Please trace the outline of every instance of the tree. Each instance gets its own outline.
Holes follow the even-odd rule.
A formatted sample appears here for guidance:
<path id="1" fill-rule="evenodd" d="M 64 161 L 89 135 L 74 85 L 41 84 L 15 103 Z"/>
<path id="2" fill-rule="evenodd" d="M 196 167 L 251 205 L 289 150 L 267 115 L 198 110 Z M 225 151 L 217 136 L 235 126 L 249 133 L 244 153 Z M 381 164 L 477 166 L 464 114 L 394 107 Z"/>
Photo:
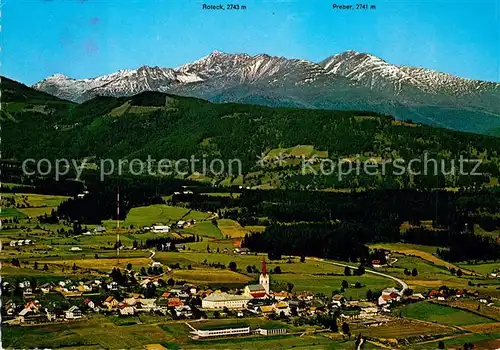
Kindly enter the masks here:
<path id="1" fill-rule="evenodd" d="M 351 276 L 351 270 L 347 265 L 344 270 L 344 275 L 347 276 Z"/>
<path id="2" fill-rule="evenodd" d="M 141 275 L 145 276 L 147 273 L 145 267 L 143 267 L 145 266 L 141 267 L 141 273 L 140 271 Z"/>
<path id="3" fill-rule="evenodd" d="M 173 278 L 169 278 L 167 282 L 168 285 L 170 286 L 174 286 L 175 284 L 175 280 Z"/>
<path id="4" fill-rule="evenodd" d="M 228 266 L 231 271 L 235 271 L 237 269 L 237 265 L 236 264 L 233 260 L 232 262 L 230 262 Z"/>
<path id="5" fill-rule="evenodd" d="M 456 275 L 459 277 L 461 277 L 463 274 L 462 270 L 460 269 L 458 269 Z"/>
<path id="6" fill-rule="evenodd" d="M 344 322 L 342 325 L 342 332 L 348 336 L 350 339 L 350 328 L 347 322 Z"/>
<path id="7" fill-rule="evenodd" d="M 443 341 L 440 341 L 438 344 L 438 349 L 445 349 L 445 345 Z"/>
<path id="8" fill-rule="evenodd" d="M 133 264 L 129 263 L 127 265 L 127 270 L 132 270 L 132 265 Z"/>
<path id="9" fill-rule="evenodd" d="M 38 270 L 38 263 L 36 260 L 34 263 L 34 269 L 37 270 Z"/>
<path id="10" fill-rule="evenodd" d="M 274 269 L 274 273 L 277 274 L 281 274 L 281 270 L 280 266 L 276 266 Z"/>
<path id="11" fill-rule="evenodd" d="M 453 276 L 454 275 L 456 274 L 456 270 L 453 266 L 450 270 L 450 272 Z"/>
<path id="12" fill-rule="evenodd" d="M 342 287 L 343 289 L 347 289 L 349 286 L 348 282 L 345 280 L 343 280 L 342 283 Z"/>
<path id="13" fill-rule="evenodd" d="M 96 252 L 95 257 L 95 259 L 99 259 L 99 256 Z"/>
<path id="14" fill-rule="evenodd" d="M 48 268 L 48 264 L 45 264 L 43 268 L 44 271 L 46 271 L 50 268 Z"/>
<path id="15" fill-rule="evenodd" d="M 418 273 L 417 268 L 413 268 L 412 272 L 411 273 L 412 276 L 414 277 L 418 275 Z"/>
<path id="16" fill-rule="evenodd" d="M 366 299 L 369 301 L 373 300 L 374 295 L 372 291 L 371 290 L 370 288 L 366 293 Z"/>
<path id="17" fill-rule="evenodd" d="M 252 267 L 249 265 L 247 265 L 246 268 L 247 273 L 251 274 L 253 271 L 252 272 Z"/>
<path id="18" fill-rule="evenodd" d="M 361 276 L 365 274 L 365 269 L 364 265 L 360 265 L 356 271 L 356 274 L 359 276 Z"/>
<path id="19" fill-rule="evenodd" d="M 305 256 L 303 255 L 301 255 L 300 260 L 301 263 L 304 263 L 305 261 Z"/>
<path id="20" fill-rule="evenodd" d="M 77 266 L 75 262 L 72 269 L 74 270 L 72 271 L 75 271 L 77 270 Z"/>
<path id="21" fill-rule="evenodd" d="M 358 280 L 355 284 L 355 288 L 362 288 L 362 285 Z"/>

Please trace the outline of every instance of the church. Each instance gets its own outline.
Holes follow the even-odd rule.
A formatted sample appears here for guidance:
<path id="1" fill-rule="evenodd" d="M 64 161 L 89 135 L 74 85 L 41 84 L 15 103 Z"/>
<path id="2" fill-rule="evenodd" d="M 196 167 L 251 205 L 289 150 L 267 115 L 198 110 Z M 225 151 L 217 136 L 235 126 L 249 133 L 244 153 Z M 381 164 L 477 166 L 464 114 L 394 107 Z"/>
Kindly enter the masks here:
<path id="1" fill-rule="evenodd" d="M 259 279 L 259 284 L 247 285 L 244 290 L 244 295 L 249 297 L 261 299 L 268 298 L 270 294 L 270 281 L 266 263 L 265 258 L 263 258 L 262 265 L 261 273 Z"/>

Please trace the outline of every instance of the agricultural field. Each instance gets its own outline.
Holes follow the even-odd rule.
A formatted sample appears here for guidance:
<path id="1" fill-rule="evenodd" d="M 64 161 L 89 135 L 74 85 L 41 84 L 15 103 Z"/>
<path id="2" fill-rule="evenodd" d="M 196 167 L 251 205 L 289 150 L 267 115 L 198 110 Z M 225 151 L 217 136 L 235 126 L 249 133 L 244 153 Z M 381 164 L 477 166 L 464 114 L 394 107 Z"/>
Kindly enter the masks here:
<path id="1" fill-rule="evenodd" d="M 248 348 L 257 349 L 295 348 L 312 349 L 344 349 L 353 347 L 354 341 L 348 341 L 333 339 L 320 335 L 308 334 L 303 336 L 295 335 L 276 336 L 272 337 L 253 336 L 212 340 L 195 341 L 188 338 L 190 328 L 182 322 L 178 323 L 165 321 L 158 323 L 143 322 L 143 315 L 139 317 L 140 324 L 131 324 L 119 322 L 115 323 L 113 318 L 96 315 L 88 319 L 69 323 L 30 327 L 28 333 L 26 327 L 5 327 L 2 332 L 3 344 L 6 348 L 55 348 L 78 349 L 121 348 L 141 349 L 151 344 L 159 344 L 169 349 L 244 349 Z M 208 322 L 214 326 L 239 322 L 239 320 L 216 320 Z M 249 325 L 256 326 L 266 321 L 257 319 L 248 319 Z M 193 322 L 193 326 L 197 327 L 197 322 Z M 284 325 L 287 329 L 290 325 Z"/>
<path id="2" fill-rule="evenodd" d="M 471 264 L 462 263 L 458 265 L 463 269 L 471 270 L 484 275 L 487 275 L 495 271 L 497 271 L 500 275 L 500 262 L 493 262 L 489 263 L 485 263 Z M 500 278 L 499 281 L 500 283 Z"/>
<path id="3" fill-rule="evenodd" d="M 246 236 L 244 235 L 248 233 L 248 231 L 237 222 L 233 220 L 227 219 L 219 219 L 218 221 L 217 219 L 218 227 L 224 237 L 236 238 L 240 238 Z"/>
<path id="4" fill-rule="evenodd" d="M 10 207 L 4 207 L 2 206 L 0 213 L 0 218 L 11 218 L 16 217 L 20 218 L 20 219 L 25 217 L 25 214 L 20 211 L 19 209 Z"/>
<path id="5" fill-rule="evenodd" d="M 476 324 L 490 323 L 494 322 L 489 319 L 473 313 L 455 308 L 437 304 L 430 302 L 420 302 L 406 305 L 397 310 L 402 316 L 419 320 L 438 323 L 443 325 L 454 326 L 464 326 Z"/>
<path id="6" fill-rule="evenodd" d="M 405 349 L 422 349 L 420 350 L 436 349 L 441 340 L 445 345 L 446 349 L 453 350 L 462 350 L 464 343 L 474 343 L 474 350 L 485 350 L 498 349 L 500 346 L 500 332 L 491 332 L 493 333 L 476 334 L 472 333 L 449 336 L 444 338 L 415 344 L 405 347 Z"/>
<path id="7" fill-rule="evenodd" d="M 500 307 L 494 306 L 489 306 L 484 303 L 482 303 L 478 300 L 468 299 L 461 299 L 442 301 L 437 301 L 436 303 L 450 306 L 454 307 L 475 313 L 478 313 L 485 316 L 490 318 L 496 321 L 490 321 L 493 322 L 497 321 L 500 322 Z"/>
<path id="8" fill-rule="evenodd" d="M 22 205 L 28 207 L 56 207 L 62 202 L 70 198 L 65 196 L 51 195 L 38 194 L 28 193 L 3 193 L 1 194 L 2 201 L 14 201 L 15 205 L 13 206 Z"/>
<path id="9" fill-rule="evenodd" d="M 129 212 L 124 222 L 122 223 L 124 227 L 128 227 L 132 225 L 137 228 L 145 226 L 150 226 L 156 223 L 170 224 L 180 220 L 194 219 L 200 221 L 207 219 L 210 214 L 203 212 L 191 210 L 181 207 L 171 206 L 163 204 L 157 204 L 148 206 L 132 208 Z M 105 222 L 105 227 L 116 227 L 116 222 L 113 220 L 109 220 Z"/>
<path id="10" fill-rule="evenodd" d="M 475 284 L 483 284 L 487 285 L 491 280 L 486 279 L 478 274 L 473 276 L 466 275 L 464 270 L 464 275 L 461 277 L 454 275 L 444 266 L 440 266 L 419 257 L 402 255 L 398 254 L 394 254 L 391 256 L 398 260 L 389 267 L 376 268 L 376 270 L 401 278 L 407 282 L 409 286 L 417 292 L 427 292 L 431 289 L 435 289 L 445 285 L 451 288 L 470 288 L 469 281 Z M 405 269 L 411 270 L 415 267 L 418 272 L 418 276 L 408 276 L 403 273 Z M 494 291 L 495 287 L 492 284 L 490 289 Z"/>
<path id="11" fill-rule="evenodd" d="M 494 237 L 500 237 L 500 230 L 489 231 L 485 230 L 478 225 L 476 225 L 478 224 L 474 225 L 474 232 L 477 234 L 485 236 Z"/>
<path id="12" fill-rule="evenodd" d="M 380 326 L 364 327 L 353 325 L 351 331 L 355 334 L 359 333 L 363 335 L 381 339 L 399 339 L 422 335 L 445 335 L 455 333 L 454 329 L 450 327 L 438 324 L 430 325 L 427 323 L 407 319 L 403 320 L 397 320 L 386 323 Z"/>
<path id="13" fill-rule="evenodd" d="M 460 268 L 458 266 L 447 262 L 434 255 L 438 247 L 418 245 L 402 243 L 383 243 L 371 245 L 372 248 L 376 248 L 390 250 L 390 251 L 398 253 L 402 255 L 418 257 L 431 263 L 448 269 L 454 268 L 456 269 Z M 468 271 L 462 271 L 467 275 Z"/>
<path id="14" fill-rule="evenodd" d="M 173 270 L 172 277 L 176 280 L 185 280 L 198 285 L 216 285 L 214 286 L 233 285 L 237 284 L 239 285 L 247 283 L 253 279 L 248 276 L 228 270 L 195 268 L 191 270 L 187 269 L 179 270 Z"/>
<path id="15" fill-rule="evenodd" d="M 185 228 L 183 232 L 189 233 L 201 236 L 206 237 L 217 239 L 224 238 L 224 237 L 219 227 L 213 224 L 212 221 L 198 221 L 195 225 Z"/>
<path id="16" fill-rule="evenodd" d="M 277 261 L 272 260 L 267 262 L 268 269 L 271 273 L 271 281 L 278 284 L 284 289 L 287 282 L 293 283 L 296 291 L 310 291 L 314 293 L 323 293 L 330 296 L 333 290 L 340 290 L 343 279 L 347 280 L 349 284 L 361 283 L 364 287 L 360 288 L 351 287 L 346 290 L 345 295 L 352 298 L 365 297 L 368 289 L 375 291 L 390 287 L 396 286 L 395 282 L 386 278 L 367 274 L 360 276 L 344 276 L 344 268 L 319 261 L 307 260 L 302 264 L 296 257 L 289 263 L 284 259 Z M 221 263 L 227 266 L 232 260 L 236 263 L 238 273 L 223 269 L 213 269 L 214 275 L 207 275 L 204 279 L 208 284 L 211 279 L 213 283 L 217 283 L 228 274 L 232 273 L 242 276 L 239 281 L 257 279 L 259 274 L 247 274 L 246 266 L 254 266 L 259 270 L 263 259 L 268 257 L 264 255 L 245 255 L 199 252 L 184 251 L 186 252 L 158 252 L 154 259 L 167 265 L 179 263 L 184 270 L 174 270 L 174 276 L 181 273 L 185 280 L 196 283 L 197 277 L 193 277 L 198 269 L 206 270 L 207 264 L 214 263 Z M 281 268 L 281 273 L 272 273 L 277 266 Z M 186 270 L 187 265 L 191 265 L 192 270 Z"/>

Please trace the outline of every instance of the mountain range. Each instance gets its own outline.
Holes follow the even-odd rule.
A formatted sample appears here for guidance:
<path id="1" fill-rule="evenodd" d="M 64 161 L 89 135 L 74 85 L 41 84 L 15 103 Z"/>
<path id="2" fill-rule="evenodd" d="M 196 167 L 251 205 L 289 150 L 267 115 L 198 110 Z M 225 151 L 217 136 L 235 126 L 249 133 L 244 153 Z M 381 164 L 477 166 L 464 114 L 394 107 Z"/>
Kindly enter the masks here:
<path id="1" fill-rule="evenodd" d="M 34 88 L 65 99 L 80 103 L 98 96 L 110 96 L 115 97 L 130 96 L 145 91 L 156 91 L 201 98 L 214 102 L 233 102 L 264 105 L 274 107 L 290 107 L 347 110 L 365 110 L 391 115 L 401 120 L 406 120 L 458 130 L 480 133 L 492 133 L 500 128 L 500 84 L 462 78 L 428 69 L 394 65 L 370 54 L 349 51 L 329 57 L 319 63 L 298 59 L 292 59 L 261 54 L 253 56 L 246 54 L 232 54 L 215 51 L 207 56 L 176 68 L 168 68 L 143 66 L 135 70 L 123 70 L 107 75 L 86 79 L 74 79 L 61 74 L 56 74 L 34 84 Z"/>

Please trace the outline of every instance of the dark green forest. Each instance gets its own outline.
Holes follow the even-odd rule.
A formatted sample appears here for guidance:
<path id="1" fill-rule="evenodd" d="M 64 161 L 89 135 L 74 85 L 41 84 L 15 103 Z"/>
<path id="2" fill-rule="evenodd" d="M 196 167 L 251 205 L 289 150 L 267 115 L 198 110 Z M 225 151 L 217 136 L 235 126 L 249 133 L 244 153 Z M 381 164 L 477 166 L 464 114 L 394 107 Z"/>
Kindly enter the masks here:
<path id="1" fill-rule="evenodd" d="M 228 160 L 237 158 L 241 160 L 246 183 L 252 186 L 270 183 L 275 187 L 294 189 L 339 188 L 428 188 L 484 186 L 497 183 L 499 175 L 500 143 L 497 137 L 459 132 L 416 124 L 395 122 L 394 118 L 361 111 L 341 111 L 276 108 L 228 103 L 215 104 L 203 100 L 152 92 L 122 98 L 98 97 L 79 105 L 44 94 L 4 78 L 2 85 L 4 108 L 2 112 L 3 142 L 3 158 L 21 160 L 28 158 L 71 159 L 129 159 L 138 158 L 146 161 L 148 155 L 157 160 L 164 158 L 174 160 L 191 157 Z M 481 160 L 480 176 L 438 175 L 432 174 L 427 176 L 393 175 L 389 164 L 385 176 L 360 175 L 347 177 L 306 175 L 300 172 L 300 155 L 282 165 L 271 164 L 262 169 L 256 165 L 257 157 L 272 150 L 290 148 L 299 145 L 311 145 L 316 150 L 331 159 L 367 159 L 371 157 L 385 160 L 422 158 L 423 153 L 447 164 L 462 157 Z M 213 177 L 221 182 L 227 174 Z"/>

